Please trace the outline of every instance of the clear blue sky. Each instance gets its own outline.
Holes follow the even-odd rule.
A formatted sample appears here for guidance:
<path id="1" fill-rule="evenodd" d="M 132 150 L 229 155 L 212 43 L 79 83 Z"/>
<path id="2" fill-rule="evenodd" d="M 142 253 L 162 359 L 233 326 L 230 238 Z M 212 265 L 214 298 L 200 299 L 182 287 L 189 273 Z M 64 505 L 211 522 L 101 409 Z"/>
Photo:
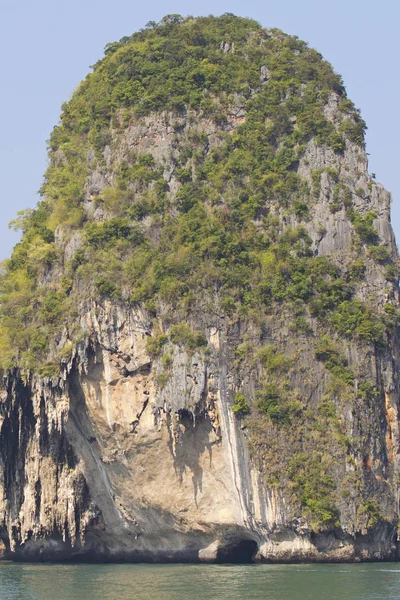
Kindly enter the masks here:
<path id="1" fill-rule="evenodd" d="M 339 0 L 328 2 L 321 0 L 222 0 L 184 1 L 180 0 L 140 2 L 124 0 L 19 0 L 0 0 L 1 78 L 0 111 L 0 170 L 1 192 L 0 260 L 7 256 L 19 237 L 6 226 L 18 210 L 35 205 L 46 164 L 46 140 L 59 115 L 61 103 L 69 97 L 78 83 L 101 56 L 105 44 L 130 34 L 142 27 L 150 20 L 159 21 L 165 14 L 174 13 L 195 16 L 228 12 L 257 19 L 265 27 L 278 27 L 288 33 L 297 35 L 321 52 L 343 77 L 350 97 L 360 109 L 368 125 L 367 150 L 370 154 L 370 170 L 393 193 L 392 222 L 400 240 L 400 177 L 397 172 L 400 167 L 400 129 L 399 100 L 400 90 L 398 37 L 400 20 L 400 0 Z"/>

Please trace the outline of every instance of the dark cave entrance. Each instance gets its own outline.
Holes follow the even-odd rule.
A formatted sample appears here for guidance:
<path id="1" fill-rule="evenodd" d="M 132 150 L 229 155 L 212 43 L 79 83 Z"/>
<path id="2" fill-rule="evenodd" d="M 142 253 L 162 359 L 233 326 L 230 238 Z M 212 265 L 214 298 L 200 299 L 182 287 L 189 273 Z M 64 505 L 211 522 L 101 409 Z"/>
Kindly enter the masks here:
<path id="1" fill-rule="evenodd" d="M 219 549 L 217 555 L 217 562 L 222 563 L 245 564 L 253 563 L 258 549 L 258 545 L 256 541 L 247 539 L 241 540 Z"/>

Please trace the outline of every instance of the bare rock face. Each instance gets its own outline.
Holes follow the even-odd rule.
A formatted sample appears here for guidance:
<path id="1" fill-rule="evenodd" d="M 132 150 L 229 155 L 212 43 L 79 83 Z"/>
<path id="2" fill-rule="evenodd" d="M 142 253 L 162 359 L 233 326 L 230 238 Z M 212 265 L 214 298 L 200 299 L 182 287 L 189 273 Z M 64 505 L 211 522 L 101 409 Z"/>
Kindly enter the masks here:
<path id="1" fill-rule="evenodd" d="M 261 471 L 249 456 L 246 427 L 232 414 L 232 394 L 236 387 L 231 350 L 236 332 L 228 332 L 224 325 L 209 327 L 210 356 L 191 355 L 177 346 L 174 350 L 172 373 L 166 386 L 161 390 L 155 380 L 160 360 L 152 360 L 146 351 L 146 340 L 152 329 L 146 314 L 107 303 L 93 305 L 84 318 L 92 333 L 88 343 L 77 348 L 61 380 L 22 380 L 17 372 L 9 374 L 1 408 L 1 468 L 3 525 L 1 530 L 7 557 L 30 559 L 70 558 L 87 560 L 218 561 L 373 560 L 396 557 L 396 526 L 388 521 L 376 524 L 371 530 L 357 531 L 351 501 L 343 512 L 342 528 L 315 534 L 280 492 L 265 485 Z M 383 382 L 384 405 L 375 407 L 387 424 L 370 469 L 389 511 L 395 510 L 388 474 L 398 469 L 398 429 L 396 377 L 388 363 Z M 344 424 L 351 430 L 364 426 L 362 417 L 349 414 Z M 310 360 L 304 347 L 304 361 Z"/>
<path id="2" fill-rule="evenodd" d="M 53 314 L 49 355 L 58 372 L 22 367 L 19 348 L 11 368 L 5 369 L 0 401 L 0 556 L 18 560 L 185 561 L 202 562 L 391 560 L 398 558 L 399 480 L 399 391 L 397 250 L 390 222 L 390 194 L 369 175 L 364 145 L 346 134 L 358 121 L 343 115 L 343 89 L 309 89 L 308 80 L 282 93 L 282 73 L 306 47 L 273 29 L 247 35 L 249 54 L 261 62 L 251 74 L 250 84 L 219 95 L 201 90 L 208 108 L 161 109 L 131 115 L 128 103 L 88 136 L 82 115 L 77 132 L 67 127 L 72 109 L 64 115 L 67 133 L 55 141 L 48 181 L 56 174 L 47 223 L 54 233 L 52 261 L 42 240 L 35 256 L 47 256 L 31 289 L 64 290 L 69 313 L 57 326 Z M 187 211 L 176 201 L 186 181 L 195 186 L 206 178 L 208 214 L 229 230 L 239 203 L 249 201 L 246 193 L 235 195 L 235 188 L 253 185 L 247 172 L 240 180 L 220 181 L 218 169 L 200 172 L 197 165 L 233 163 L 246 144 L 241 137 L 248 122 L 260 131 L 258 148 L 250 149 L 265 162 L 276 152 L 275 171 L 261 175 L 262 203 L 256 193 L 248 221 L 263 245 L 256 258 L 263 277 L 248 293 L 262 297 L 245 308 L 220 300 L 226 287 L 207 269 L 201 276 L 216 279 L 203 295 L 196 289 L 186 314 L 175 297 L 137 298 L 124 280 L 119 295 L 97 278 L 102 246 L 93 233 L 105 223 L 131 218 L 153 251 L 162 248 L 165 224 Z M 56 222 L 60 191 L 70 200 L 78 186 L 62 187 L 79 165 L 86 169 L 80 191 L 78 216 Z M 323 141 L 312 128 L 300 145 L 303 96 L 308 95 L 323 104 L 312 106 L 329 135 Z M 244 56 L 242 35 L 228 40 L 225 28 L 213 48 L 227 65 Z M 110 249 L 110 269 L 122 275 L 133 254 L 129 248 L 118 254 L 121 235 Z M 255 119 L 257 94 L 269 93 L 282 114 Z M 132 211 L 144 200 L 151 204 L 161 187 L 165 203 L 162 213 Z M 295 146 L 285 172 L 279 171 L 288 138 L 278 138 L 282 130 Z M 284 45 L 283 60 L 268 56 L 267 46 Z M 191 21 L 172 23 L 172 16 L 163 27 L 192 27 Z M 286 263 L 280 259 L 278 244 L 285 234 Z M 148 256 L 136 279 L 149 277 Z M 282 191 L 281 180 L 288 173 L 296 179 Z M 148 163 L 158 176 L 146 180 Z M 320 266 L 307 272 L 306 259 Z M 38 315 L 46 302 L 37 298 Z M 284 295 L 289 284 L 294 291 L 289 298 Z"/>
<path id="3" fill-rule="evenodd" d="M 27 558 L 81 555 L 109 559 L 128 558 L 134 560 L 211 560 L 211 554 L 204 549 L 212 544 L 218 549 L 214 538 L 217 529 L 222 540 L 252 539 L 244 526 L 250 520 L 243 502 L 238 459 L 231 456 L 238 441 L 232 412 L 220 413 L 220 394 L 214 382 L 214 393 L 208 389 L 215 376 L 200 356 L 189 357 L 177 349 L 171 381 L 166 390 L 157 392 L 154 376 L 155 368 L 145 350 L 145 342 L 151 328 L 143 315 L 118 309 L 109 304 L 103 308 L 96 304 L 86 318 L 93 334 L 89 345 L 78 352 L 66 369 L 65 380 L 54 387 L 50 381 L 32 381 L 25 384 L 11 375 L 3 399 L 2 443 L 3 482 L 7 497 L 3 499 L 7 520 L 6 532 L 10 531 L 9 550 Z"/>

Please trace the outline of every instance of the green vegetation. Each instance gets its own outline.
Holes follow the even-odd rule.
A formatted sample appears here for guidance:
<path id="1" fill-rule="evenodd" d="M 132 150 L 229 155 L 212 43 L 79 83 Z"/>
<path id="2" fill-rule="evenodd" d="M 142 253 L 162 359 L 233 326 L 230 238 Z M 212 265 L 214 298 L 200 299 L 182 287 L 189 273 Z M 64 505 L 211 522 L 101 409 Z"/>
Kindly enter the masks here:
<path id="1" fill-rule="evenodd" d="M 189 351 L 195 351 L 206 347 L 208 343 L 204 335 L 198 331 L 193 332 L 191 328 L 185 323 L 180 323 L 171 326 L 168 334 L 161 333 L 147 338 L 146 347 L 148 354 L 153 358 L 157 358 L 163 354 L 164 347 L 169 341 L 185 348 Z M 166 367 L 166 361 L 170 361 L 169 355 L 164 354 L 162 357 L 162 364 Z"/>
<path id="2" fill-rule="evenodd" d="M 357 258 L 350 266 L 349 271 L 349 277 L 350 281 L 352 281 L 356 282 L 362 279 L 364 275 L 366 270 L 366 266 L 364 261 L 361 258 Z"/>
<path id="3" fill-rule="evenodd" d="M 341 334 L 347 337 L 351 337 L 355 334 L 361 338 L 369 342 L 374 342 L 379 345 L 384 345 L 384 325 L 382 321 L 378 316 L 373 314 L 361 301 L 354 299 L 350 301 L 345 301 L 339 305 L 331 317 L 330 321 L 333 327 Z"/>
<path id="4" fill-rule="evenodd" d="M 300 453 L 290 460 L 288 474 L 292 486 L 305 510 L 305 514 L 310 518 L 314 530 L 322 529 L 339 526 L 339 512 L 336 506 L 332 500 L 332 495 L 336 486 L 334 479 L 326 473 L 330 462 L 320 453 L 316 452 L 310 455 L 305 453 Z"/>
<path id="5" fill-rule="evenodd" d="M 326 387 L 327 393 L 317 405 L 312 407 L 303 401 L 292 401 L 286 404 L 287 411 L 283 419 L 288 419 L 289 427 L 262 411 L 256 418 L 247 417 L 246 424 L 250 434 L 250 448 L 253 460 L 258 461 L 259 467 L 265 474 L 268 486 L 284 488 L 290 496 L 291 503 L 298 502 L 295 514 L 301 511 L 313 531 L 327 530 L 339 525 L 339 515 L 338 500 L 341 488 L 344 495 L 347 490 L 345 482 L 338 481 L 335 469 L 339 461 L 344 461 L 352 441 L 343 433 L 343 424 L 338 416 L 337 403 L 331 399 L 338 391 L 341 397 L 347 398 L 345 391 L 348 385 L 336 378 L 331 381 L 340 384 Z M 275 395 L 275 402 L 270 400 L 266 405 L 267 411 L 275 408 L 280 402 L 271 388 L 270 398 Z"/>
<path id="6" fill-rule="evenodd" d="M 369 249 L 369 253 L 373 260 L 381 264 L 385 264 L 389 262 L 391 258 L 388 249 L 384 246 L 380 245 L 378 246 L 371 246 Z"/>
<path id="7" fill-rule="evenodd" d="M 315 355 L 316 359 L 324 363 L 325 366 L 333 375 L 347 384 L 353 384 L 354 376 L 348 367 L 347 359 L 338 350 L 333 342 L 328 337 L 324 336 L 319 339 L 315 350 Z"/>
<path id="8" fill-rule="evenodd" d="M 373 226 L 373 222 L 377 215 L 372 211 L 368 212 L 364 217 L 361 217 L 360 214 L 353 209 L 348 207 L 347 211 L 347 215 L 353 224 L 355 230 L 363 243 L 377 245 L 379 238 L 377 233 Z"/>
<path id="9" fill-rule="evenodd" d="M 237 392 L 234 399 L 234 403 L 232 406 L 232 410 L 234 414 L 240 416 L 248 414 L 250 411 L 250 406 L 248 401 L 246 397 L 241 392 Z"/>
<path id="10" fill-rule="evenodd" d="M 202 333 L 198 331 L 194 332 L 193 333 L 189 326 L 185 323 L 181 323 L 172 326 L 169 333 L 171 341 L 176 344 L 183 346 L 191 350 L 195 350 L 199 348 L 207 346 L 207 340 Z"/>
<path id="11" fill-rule="evenodd" d="M 271 383 L 265 385 L 264 389 L 256 392 L 256 406 L 260 412 L 262 412 L 268 415 L 273 423 L 287 422 L 289 418 L 288 410 L 286 406 L 282 405 L 282 402 L 279 387 L 275 384 Z"/>
<path id="12" fill-rule="evenodd" d="M 151 336 L 147 338 L 146 348 L 148 353 L 150 357 L 155 358 L 161 355 L 163 351 L 163 348 L 168 341 L 168 336 L 164 334 L 160 334 L 156 336 Z"/>
<path id="13" fill-rule="evenodd" d="M 379 522 L 385 520 L 382 514 L 380 507 L 378 503 L 375 499 L 366 499 L 358 511 L 358 517 L 363 516 L 361 515 L 366 515 L 367 519 L 368 527 L 372 527 L 371 528 Z"/>
<path id="14" fill-rule="evenodd" d="M 273 201 L 294 214 L 299 221 L 307 220 L 322 170 L 313 174 L 313 191 L 296 172 L 297 161 L 309 139 L 332 147 L 335 152 L 342 153 L 346 136 L 362 144 L 363 123 L 351 103 L 338 115 L 344 120 L 337 130 L 322 112 L 329 93 L 336 93 L 344 100 L 345 92 L 340 79 L 320 55 L 301 41 L 275 30 L 266 33 L 255 21 L 228 16 L 195 19 L 170 16 L 117 43 L 107 45 L 104 57 L 63 107 L 61 122 L 52 133 L 49 146 L 50 162 L 42 189 L 43 199 L 36 210 L 22 213 L 12 225 L 23 229 L 23 237 L 6 265 L 1 287 L 2 315 L 0 346 L 3 366 L 16 361 L 29 368 L 42 361 L 56 329 L 68 320 L 70 307 L 82 297 L 75 290 L 87 289 L 87 295 L 146 304 L 152 314 L 160 313 L 160 306 L 178 305 L 188 314 L 197 299 L 219 290 L 220 305 L 229 315 L 248 314 L 260 306 L 268 312 L 275 302 L 309 302 L 313 314 L 322 317 L 352 294 L 328 261 L 313 260 L 308 236 L 301 226 L 281 232 L 267 204 Z M 128 150 L 122 159 L 109 167 L 104 163 L 103 150 L 130 123 L 162 109 L 166 125 L 175 113 L 174 176 L 179 185 L 176 195 L 171 195 L 160 163 L 148 152 Z M 61 222 L 67 237 L 73 229 L 83 229 L 82 245 L 67 266 L 64 287 L 52 290 L 56 297 L 47 298 L 48 290 L 41 290 L 38 281 L 62 261 L 53 233 Z M 189 119 L 213 118 L 218 125 L 225 123 L 227 113 L 238 96 L 248 115 L 232 134 L 220 132 L 220 143 L 209 152 L 207 138 Z M 94 220 L 85 205 L 85 182 L 93 168 L 87 158 L 91 148 L 103 173 L 111 169 L 116 185 L 101 190 L 90 188 L 92 203 L 106 211 L 107 219 Z M 373 236 L 370 217 L 352 217 L 358 234 L 368 240 Z M 43 331 L 43 350 L 32 352 L 34 334 L 38 327 Z M 204 342 L 188 338 L 184 344 L 195 349 Z M 268 85 L 264 85 L 260 74 L 263 66 L 268 68 Z M 338 172 L 329 168 L 329 177 L 338 183 Z M 152 232 L 159 231 L 157 244 Z M 144 227 L 144 218 L 152 220 Z"/>
<path id="15" fill-rule="evenodd" d="M 257 352 L 257 357 L 260 363 L 264 368 L 269 375 L 275 374 L 277 375 L 281 375 L 287 372 L 290 367 L 292 363 L 291 359 L 280 352 L 276 346 L 272 345 L 268 345 L 260 348 Z"/>
<path id="16" fill-rule="evenodd" d="M 89 301 L 120 304 L 140 310 L 154 320 L 153 335 L 146 340 L 148 354 L 155 363 L 157 385 L 161 388 L 170 380 L 175 352 L 199 353 L 204 357 L 213 352 L 204 334 L 218 323 L 227 332 L 240 331 L 241 343 L 226 340 L 237 372 L 246 377 L 254 373 L 255 391 L 247 392 L 245 377 L 234 382 L 234 389 L 246 389 L 236 394 L 231 409 L 249 432 L 249 444 L 271 486 L 280 486 L 294 496 L 315 531 L 338 525 L 331 448 L 341 460 L 349 457 L 350 442 L 339 418 L 340 403 L 354 407 L 355 401 L 370 406 L 377 394 L 361 365 L 349 367 L 344 347 L 356 343 L 359 351 L 381 353 L 399 317 L 390 295 L 383 309 L 376 311 L 358 298 L 374 261 L 384 271 L 389 289 L 398 283 L 398 266 L 374 228 L 375 212 L 358 213 L 352 200 L 368 197 L 372 186 L 356 189 L 342 164 L 313 169 L 309 149 L 320 145 L 339 161 L 351 142 L 363 149 L 365 124 L 347 96 L 340 78 L 320 55 L 297 38 L 275 30 L 264 30 L 257 22 L 228 15 L 195 19 L 171 15 L 105 48 L 105 54 L 63 107 L 60 124 L 51 133 L 48 165 L 37 210 L 20 212 L 11 226 L 22 230 L 22 239 L 2 269 L 0 284 L 0 366 L 5 369 L 16 366 L 55 378 L 85 334 L 74 323 Z M 355 232 L 347 255 L 318 256 L 318 244 L 327 234 L 327 220 L 316 225 L 317 243 L 309 227 L 322 191 L 327 192 L 331 219 L 349 218 Z M 322 371 L 322 395 L 316 401 L 315 371 Z M 334 96 L 339 109 L 331 121 L 327 104 Z M 378 518 L 373 505 L 365 505 L 370 523 Z M 309 366 L 300 360 L 308 352 Z M 313 357 L 325 366 L 318 368 Z"/>
<path id="17" fill-rule="evenodd" d="M 161 358 L 161 362 L 162 368 L 161 372 L 158 373 L 156 380 L 159 388 L 163 389 L 171 377 L 172 375 L 173 358 L 170 354 L 164 353 Z"/>

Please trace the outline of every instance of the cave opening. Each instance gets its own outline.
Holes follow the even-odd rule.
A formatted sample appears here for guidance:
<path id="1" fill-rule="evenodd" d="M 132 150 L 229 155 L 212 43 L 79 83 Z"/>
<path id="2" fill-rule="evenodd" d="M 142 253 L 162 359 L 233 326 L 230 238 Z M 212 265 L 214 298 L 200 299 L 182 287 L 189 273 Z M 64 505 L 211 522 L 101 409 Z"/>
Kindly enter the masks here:
<path id="1" fill-rule="evenodd" d="M 178 412 L 179 417 L 179 421 L 183 424 L 188 428 L 193 428 L 194 424 L 194 422 L 193 413 L 186 409 L 180 409 Z"/>
<path id="2" fill-rule="evenodd" d="M 253 563 L 258 549 L 258 545 L 256 541 L 247 539 L 243 539 L 233 544 L 220 548 L 217 555 L 217 562 L 222 563 L 245 564 Z"/>

